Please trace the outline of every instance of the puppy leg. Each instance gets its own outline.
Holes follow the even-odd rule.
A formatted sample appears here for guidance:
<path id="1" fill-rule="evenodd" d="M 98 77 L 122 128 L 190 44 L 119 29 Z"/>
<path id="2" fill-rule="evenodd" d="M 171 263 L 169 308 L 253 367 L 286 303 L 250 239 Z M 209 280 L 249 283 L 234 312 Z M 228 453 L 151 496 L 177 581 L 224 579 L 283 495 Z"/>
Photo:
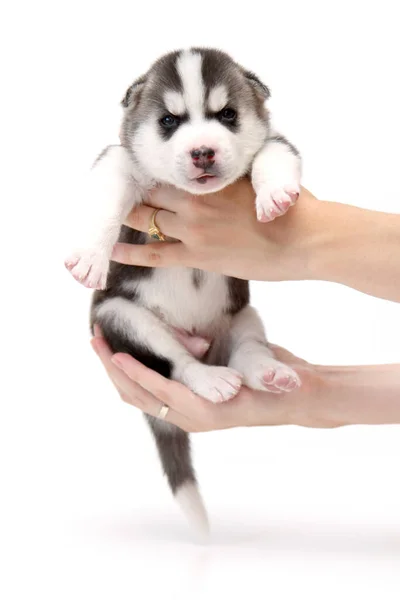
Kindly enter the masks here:
<path id="1" fill-rule="evenodd" d="M 257 194 L 256 203 L 257 219 L 262 222 L 271 221 L 276 217 L 284 214 L 296 201 L 300 191 L 301 159 L 297 149 L 282 136 L 273 134 L 269 139 L 264 147 L 255 158 L 252 169 L 252 184 Z"/>
<path id="2" fill-rule="evenodd" d="M 171 330 L 153 313 L 149 310 L 124 298 L 119 297 L 106 300 L 95 309 L 94 321 L 99 323 L 103 330 L 107 340 L 107 335 L 117 335 L 121 340 L 125 339 L 129 353 L 146 363 L 145 356 L 149 356 L 148 365 L 157 368 L 154 356 L 163 359 L 170 363 L 169 377 L 184 384 L 197 394 L 215 403 L 222 402 L 234 397 L 238 392 L 241 386 L 241 375 L 230 368 L 205 365 L 196 360 L 178 341 Z"/>
<path id="3" fill-rule="evenodd" d="M 87 287 L 93 288 L 104 289 L 106 284 L 110 258 L 114 245 L 117 241 L 122 223 L 133 206 L 138 204 L 142 201 L 144 194 L 143 182 L 139 180 L 134 172 L 134 166 L 126 149 L 121 146 L 108 146 L 98 158 L 89 174 L 86 182 L 78 192 L 80 203 L 77 229 L 80 230 L 78 242 L 66 260 L 65 265 L 75 278 Z"/>
<path id="4" fill-rule="evenodd" d="M 247 306 L 234 317 L 229 339 L 230 355 L 228 366 L 243 374 L 243 384 L 253 389 L 278 393 L 291 391 L 300 386 L 301 382 L 294 370 L 274 358 L 273 352 L 268 347 L 262 322 L 254 308 Z"/>

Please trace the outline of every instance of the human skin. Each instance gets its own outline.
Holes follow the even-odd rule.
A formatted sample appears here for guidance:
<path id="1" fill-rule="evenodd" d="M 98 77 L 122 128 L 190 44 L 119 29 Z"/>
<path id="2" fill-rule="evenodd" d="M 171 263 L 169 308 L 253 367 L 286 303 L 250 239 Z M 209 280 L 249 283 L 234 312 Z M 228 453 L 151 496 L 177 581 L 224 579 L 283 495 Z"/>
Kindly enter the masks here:
<path id="1" fill-rule="evenodd" d="M 317 200 L 307 189 L 302 188 L 298 202 L 284 215 L 269 223 L 259 223 L 256 218 L 254 205 L 255 195 L 250 183 L 244 179 L 218 193 L 196 197 L 172 188 L 159 188 L 153 191 L 150 200 L 152 207 L 161 208 L 157 216 L 157 224 L 164 234 L 179 241 L 142 245 L 116 244 L 112 259 L 127 264 L 158 267 L 179 266 L 193 267 L 250 280 L 281 281 L 290 280 L 322 280 L 340 283 L 369 294 L 393 301 L 400 302 L 400 215 L 371 211 L 338 203 Z M 141 231 L 147 231 L 153 208 L 142 206 L 129 213 L 126 224 Z"/>
<path id="2" fill-rule="evenodd" d="M 235 398 L 225 403 L 214 404 L 196 395 L 183 385 L 165 378 L 146 367 L 128 355 L 120 353 L 113 355 L 97 327 L 92 346 L 102 362 L 110 378 L 124 401 L 153 416 L 157 416 L 163 403 L 170 407 L 166 420 L 189 432 L 195 432 L 244 426 L 297 425 L 316 428 L 330 428 L 355 424 L 391 424 L 400 423 L 400 365 L 357 366 L 351 367 L 332 367 L 311 365 L 279 347 L 273 346 L 276 357 L 297 370 L 303 385 L 297 390 L 284 394 L 272 394 L 243 388 Z M 200 350 L 197 342 L 193 345 L 192 338 L 180 335 L 181 342 L 199 358 L 204 349 Z"/>
<path id="3" fill-rule="evenodd" d="M 400 302 L 400 216 L 364 210 L 336 203 L 318 201 L 308 190 L 302 189 L 298 203 L 283 216 L 268 224 L 258 224 L 254 212 L 254 193 L 250 185 L 244 180 L 214 195 L 193 197 L 172 188 L 155 190 L 150 199 L 152 207 L 142 206 L 128 215 L 127 224 L 141 231 L 147 230 L 154 207 L 163 209 L 157 214 L 157 223 L 161 230 L 175 241 L 137 246 L 117 244 L 113 258 L 123 263 L 150 266 L 190 266 L 243 278 L 274 281 L 312 279 L 335 281 L 373 295 Z M 126 354 L 113 355 L 98 330 L 92 344 L 123 400 L 156 417 L 163 402 L 171 407 L 166 419 L 187 431 L 202 431 L 240 426 L 295 424 L 311 427 L 334 427 L 353 424 L 379 424 L 400 423 L 400 365 L 333 367 L 311 365 L 279 347 L 273 347 L 277 358 L 294 368 L 300 375 L 303 387 L 288 394 L 275 395 L 243 389 L 235 399 L 223 404 L 214 405 L 197 396 L 179 383 L 169 381 L 148 369 Z M 176 336 L 198 359 L 205 352 L 210 341 L 188 336 L 183 332 L 176 332 Z"/>

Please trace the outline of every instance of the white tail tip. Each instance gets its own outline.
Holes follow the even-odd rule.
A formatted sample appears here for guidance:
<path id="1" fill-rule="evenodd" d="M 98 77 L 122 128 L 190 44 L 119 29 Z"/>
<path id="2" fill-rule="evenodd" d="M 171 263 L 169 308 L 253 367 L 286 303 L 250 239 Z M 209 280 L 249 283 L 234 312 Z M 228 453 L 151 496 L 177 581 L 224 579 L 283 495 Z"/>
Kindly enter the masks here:
<path id="1" fill-rule="evenodd" d="M 209 533 L 209 525 L 207 513 L 201 496 L 197 486 L 194 482 L 187 482 L 178 488 L 175 494 L 175 498 L 189 522 L 197 532 L 203 537 L 207 537 Z"/>

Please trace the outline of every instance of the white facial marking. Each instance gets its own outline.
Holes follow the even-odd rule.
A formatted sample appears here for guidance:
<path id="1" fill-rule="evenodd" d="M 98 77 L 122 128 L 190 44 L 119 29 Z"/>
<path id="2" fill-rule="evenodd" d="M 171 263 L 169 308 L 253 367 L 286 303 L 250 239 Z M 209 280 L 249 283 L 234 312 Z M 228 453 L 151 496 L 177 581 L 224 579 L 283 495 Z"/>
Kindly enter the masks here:
<path id="1" fill-rule="evenodd" d="M 180 93 L 170 90 L 165 93 L 164 99 L 167 110 L 172 114 L 176 116 L 181 116 L 186 112 L 185 102 L 183 97 Z"/>
<path id="2" fill-rule="evenodd" d="M 202 63 L 202 58 L 200 54 L 186 51 L 177 59 L 177 69 L 183 85 L 183 95 L 186 106 L 192 119 L 198 119 L 203 116 L 204 106 L 204 88 L 201 69 Z"/>
<path id="3" fill-rule="evenodd" d="M 172 113 L 178 113 L 182 106 L 182 99 L 189 118 L 167 139 L 161 139 L 157 118 L 144 120 L 136 130 L 132 146 L 142 170 L 155 180 L 167 183 L 192 193 L 203 194 L 218 191 L 245 174 L 256 155 L 265 143 L 268 132 L 268 124 L 257 113 L 255 105 L 249 97 L 245 103 L 245 97 L 238 94 L 237 105 L 240 115 L 240 128 L 236 131 L 231 131 L 216 119 L 206 119 L 205 109 L 218 112 L 228 104 L 230 94 L 228 86 L 219 83 L 214 86 L 206 99 L 206 88 L 202 74 L 202 54 L 192 50 L 186 50 L 179 55 L 176 61 L 176 68 L 181 81 L 182 93 L 172 90 L 165 98 Z M 215 176 L 203 181 L 198 180 L 199 170 L 192 160 L 191 151 L 202 146 L 213 148 L 215 152 Z"/>
<path id="4" fill-rule="evenodd" d="M 209 110 L 213 113 L 217 113 L 221 111 L 226 105 L 228 101 L 228 96 L 226 88 L 224 85 L 219 85 L 211 90 L 208 101 Z"/>

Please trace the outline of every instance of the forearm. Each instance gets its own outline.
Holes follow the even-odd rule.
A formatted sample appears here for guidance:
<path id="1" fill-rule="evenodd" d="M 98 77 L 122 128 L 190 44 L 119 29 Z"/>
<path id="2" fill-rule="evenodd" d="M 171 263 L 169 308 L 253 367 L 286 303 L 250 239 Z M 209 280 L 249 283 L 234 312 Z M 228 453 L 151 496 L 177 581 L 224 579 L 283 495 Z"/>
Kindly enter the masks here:
<path id="1" fill-rule="evenodd" d="M 321 416 L 325 416 L 327 420 L 340 425 L 363 424 L 400 424 L 400 365 L 382 365 L 380 366 L 350 367 L 318 367 L 319 374 L 322 378 L 325 395 L 321 397 Z"/>
<path id="2" fill-rule="evenodd" d="M 248 426 L 297 425 L 316 428 L 329 428 L 354 424 L 400 424 L 400 364 L 362 367 L 317 367 L 303 361 L 281 348 L 274 346 L 275 354 L 280 358 L 286 358 L 299 374 L 303 385 L 298 389 L 286 394 L 275 394 L 243 388 L 238 396 L 228 402 L 214 404 L 196 396 L 182 385 L 166 379 L 142 365 L 128 355 L 118 354 L 114 358 L 99 330 L 95 327 L 96 336 L 91 343 L 124 400 L 140 408 L 156 417 L 163 403 L 170 407 L 169 420 L 186 431 L 203 431 Z M 161 394 L 162 400 L 156 398 Z"/>
<path id="3" fill-rule="evenodd" d="M 161 210 L 157 215 L 157 224 L 165 235 L 182 243 L 141 245 L 117 244 L 112 258 L 125 264 L 148 266 L 183 266 L 218 272 L 243 279 L 267 281 L 304 280 L 322 280 L 340 283 L 372 295 L 400 302 L 400 214 L 388 214 L 366 210 L 342 204 L 317 200 L 310 192 L 302 188 L 299 200 L 286 214 L 266 223 L 257 221 L 254 208 L 255 193 L 248 179 L 244 178 L 220 192 L 194 198 L 172 189 L 159 188 L 152 193 L 152 206 Z M 127 221 L 134 228 L 146 232 L 154 209 L 144 206 L 132 213 Z"/>
<path id="4" fill-rule="evenodd" d="M 347 425 L 366 424 L 400 424 L 400 364 L 394 365 L 343 367 L 313 367 L 300 374 L 304 383 L 303 387 L 283 397 L 269 400 L 264 406 L 262 402 L 262 393 L 253 393 L 254 409 L 254 425 L 291 424 L 319 428 L 329 428 Z"/>
<path id="5" fill-rule="evenodd" d="M 290 210 L 287 216 L 289 229 L 291 224 L 298 229 L 292 233 L 293 239 L 290 246 L 292 252 L 291 265 L 293 279 L 309 279 L 330 281 L 343 284 L 375 296 L 395 301 L 400 301 L 400 214 L 390 214 L 371 211 L 337 203 L 320 201 L 305 196 L 303 207 L 301 199 L 298 205 Z M 280 226 L 277 219 L 276 227 Z"/>

